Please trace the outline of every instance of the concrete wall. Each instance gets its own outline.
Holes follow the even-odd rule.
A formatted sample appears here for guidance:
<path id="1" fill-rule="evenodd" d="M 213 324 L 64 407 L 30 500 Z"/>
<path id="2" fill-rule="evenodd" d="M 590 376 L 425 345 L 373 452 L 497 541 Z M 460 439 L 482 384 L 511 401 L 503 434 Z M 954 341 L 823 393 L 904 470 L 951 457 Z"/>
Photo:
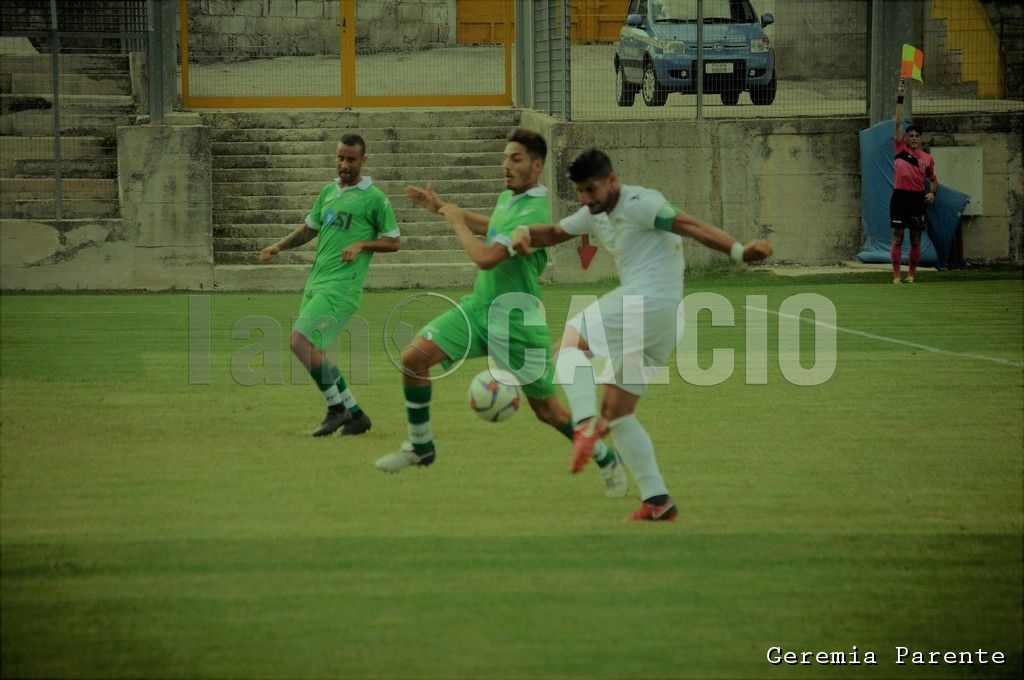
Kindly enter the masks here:
<path id="1" fill-rule="evenodd" d="M 339 55 L 339 0 L 190 0 L 188 21 L 190 62 L 199 63 L 285 56 Z M 356 5 L 356 53 L 371 53 L 420 49 L 446 45 L 454 41 L 455 0 L 360 0 Z"/>
<path id="2" fill-rule="evenodd" d="M 553 190 L 553 211 L 558 219 L 579 207 L 574 190 L 563 170 L 582 149 L 595 145 L 609 153 L 623 182 L 654 187 L 679 207 L 724 228 L 742 241 L 765 236 L 776 246 L 775 262 L 805 265 L 830 265 L 852 260 L 862 245 L 858 132 L 867 126 L 867 119 L 775 119 L 724 121 L 646 121 L 642 126 L 634 123 L 566 123 L 537 112 L 524 112 L 523 124 L 540 130 L 552 142 L 544 180 Z M 1024 182 L 1024 165 L 1020 145 L 1024 124 L 1017 114 L 918 117 L 914 120 L 925 127 L 928 146 L 981 146 L 984 157 L 985 214 L 964 221 L 964 256 L 973 262 L 1024 261 Z M 611 261 L 600 251 L 588 271 L 580 272 L 575 242 L 554 249 L 555 281 L 595 280 L 615 275 Z M 703 267 L 725 262 L 724 256 L 687 241 L 683 248 L 689 267 Z"/>
<path id="3" fill-rule="evenodd" d="M 757 14 L 772 13 L 776 22 L 765 29 L 776 49 L 777 69 L 781 80 L 808 79 L 860 79 L 866 77 L 868 53 L 868 12 L 871 0 L 816 0 L 812 3 L 805 0 L 751 0 Z"/>
<path id="4" fill-rule="evenodd" d="M 197 125 L 155 125 L 118 128 L 119 191 L 121 219 L 47 221 L 3 220 L 0 234 L 0 288 L 7 290 L 124 290 L 210 289 L 213 281 L 211 149 L 210 129 Z"/>
<path id="5" fill-rule="evenodd" d="M 610 153 L 623 182 L 654 187 L 686 211 L 714 222 L 744 241 L 761 236 L 770 238 L 777 249 L 773 262 L 824 266 L 853 260 L 861 246 L 858 131 L 868 125 L 865 119 L 774 119 L 727 121 L 567 122 L 527 110 L 521 122 L 544 133 L 551 146 L 543 180 L 552 190 L 552 205 L 556 220 L 579 207 L 574 189 L 564 176 L 565 166 L 582 150 L 595 144 Z M 118 129 L 119 188 L 122 219 L 57 223 L 6 219 L 0 227 L 0 287 L 6 290 L 103 289 L 210 289 L 213 283 L 211 129 L 197 124 L 197 114 L 174 114 L 166 125 L 142 125 Z M 1024 160 L 1019 142 L 1024 134 L 1024 119 L 1015 113 L 959 116 L 918 116 L 915 121 L 925 127 L 928 146 L 982 148 L 985 215 L 964 219 L 964 256 L 972 262 L 1024 262 Z M 601 249 L 588 271 L 580 268 L 576 241 L 552 249 L 553 282 L 583 282 L 615 277 L 613 265 Z M 726 257 L 686 240 L 684 250 L 689 267 L 728 266 Z"/>

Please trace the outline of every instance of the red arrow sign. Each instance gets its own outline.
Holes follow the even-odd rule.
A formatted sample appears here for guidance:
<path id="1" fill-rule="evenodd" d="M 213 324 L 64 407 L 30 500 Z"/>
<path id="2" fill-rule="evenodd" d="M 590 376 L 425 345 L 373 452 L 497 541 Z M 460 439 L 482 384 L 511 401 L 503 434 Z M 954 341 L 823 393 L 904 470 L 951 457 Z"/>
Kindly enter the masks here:
<path id="1" fill-rule="evenodd" d="M 588 269 L 598 250 L 597 246 L 590 245 L 589 239 L 589 235 L 583 235 L 581 244 L 577 250 L 581 263 L 582 267 L 584 270 Z"/>

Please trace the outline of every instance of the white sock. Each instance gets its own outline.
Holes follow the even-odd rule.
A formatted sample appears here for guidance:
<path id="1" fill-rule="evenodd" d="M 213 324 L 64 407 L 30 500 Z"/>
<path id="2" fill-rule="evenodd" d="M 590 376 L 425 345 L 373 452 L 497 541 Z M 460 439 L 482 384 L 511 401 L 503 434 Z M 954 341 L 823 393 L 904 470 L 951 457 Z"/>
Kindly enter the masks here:
<path id="1" fill-rule="evenodd" d="M 612 462 L 611 459 L 606 460 L 606 458 L 609 454 L 610 450 L 608 446 L 602 440 L 598 440 L 595 444 L 593 451 L 592 457 L 599 465 L 603 467 Z"/>
<path id="2" fill-rule="evenodd" d="M 331 386 L 328 390 L 322 392 L 329 406 L 334 406 L 343 403 L 343 397 L 336 384 Z"/>
<path id="3" fill-rule="evenodd" d="M 651 497 L 668 493 L 656 461 L 653 445 L 649 436 L 634 414 L 610 421 L 611 436 L 621 460 L 632 472 L 641 493 L 641 498 L 645 500 Z"/>
<path id="4" fill-rule="evenodd" d="M 596 387 L 593 366 L 584 352 L 575 347 L 565 347 L 558 351 L 555 367 L 556 378 L 565 392 L 573 419 L 574 424 L 586 419 L 593 417 L 597 414 L 596 400 Z"/>
<path id="5" fill-rule="evenodd" d="M 351 411 L 359 406 L 356 401 L 349 388 L 344 389 L 340 394 L 341 399 L 347 409 Z"/>
<path id="6" fill-rule="evenodd" d="M 421 445 L 430 444 L 433 440 L 432 430 L 430 421 L 417 424 L 408 423 L 409 441 L 415 445 Z"/>

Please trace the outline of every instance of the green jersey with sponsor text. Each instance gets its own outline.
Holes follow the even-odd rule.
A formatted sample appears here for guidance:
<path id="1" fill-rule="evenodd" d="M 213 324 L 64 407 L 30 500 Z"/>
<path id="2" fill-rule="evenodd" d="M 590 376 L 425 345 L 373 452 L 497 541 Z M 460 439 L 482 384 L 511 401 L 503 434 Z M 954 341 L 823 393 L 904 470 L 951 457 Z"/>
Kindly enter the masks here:
<path id="1" fill-rule="evenodd" d="M 357 308 L 361 299 L 364 282 L 373 254 L 364 249 L 352 261 L 344 262 L 341 258 L 342 251 L 356 242 L 374 240 L 382 236 L 398 238 L 400 234 L 393 208 L 387 195 L 373 184 L 371 177 L 365 176 L 355 186 L 341 187 L 336 180 L 324 186 L 305 222 L 308 227 L 319 232 L 315 258 L 306 283 L 306 291 L 325 288 L 345 295 Z"/>
<path id="2" fill-rule="evenodd" d="M 516 227 L 534 224 L 551 224 L 551 215 L 545 187 L 539 186 L 514 196 L 512 190 L 505 190 L 499 195 L 495 208 L 490 217 L 486 239 L 486 244 L 501 243 L 511 255 L 492 269 L 478 272 L 474 286 L 474 296 L 481 301 L 490 302 L 502 294 L 511 292 L 527 293 L 540 300 L 541 294 L 539 278 L 547 263 L 547 254 L 544 248 L 534 248 L 529 256 L 523 257 L 512 249 L 513 232 Z"/>

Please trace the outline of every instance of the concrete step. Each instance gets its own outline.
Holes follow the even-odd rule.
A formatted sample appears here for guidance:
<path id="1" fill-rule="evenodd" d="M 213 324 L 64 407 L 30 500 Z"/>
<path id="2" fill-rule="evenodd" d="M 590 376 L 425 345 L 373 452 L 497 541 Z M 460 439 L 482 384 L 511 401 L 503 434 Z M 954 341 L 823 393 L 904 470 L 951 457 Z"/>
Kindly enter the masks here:
<path id="1" fill-rule="evenodd" d="M 446 250 L 418 250 L 401 250 L 395 253 L 375 254 L 373 262 L 387 264 L 416 264 L 429 265 L 441 263 L 446 264 L 463 264 L 470 261 L 462 251 Z M 215 250 L 214 264 L 252 265 L 258 263 L 259 251 L 239 250 Z M 281 252 L 273 263 L 283 265 L 311 265 L 315 258 L 315 250 L 296 250 Z"/>
<path id="2" fill-rule="evenodd" d="M 455 251 L 462 252 L 458 239 L 453 235 L 402 235 L 400 252 L 407 251 Z M 240 252 L 247 253 L 257 253 L 265 247 L 272 244 L 288 232 L 275 237 L 265 238 L 213 237 L 214 253 Z M 294 249 L 281 254 L 300 258 L 301 261 L 311 261 L 316 248 L 315 242 L 306 244 L 300 248 Z"/>
<path id="3" fill-rule="evenodd" d="M 54 177 L 53 162 L 54 146 L 53 137 L 6 137 L 0 143 L 2 150 L 0 154 L 0 177 Z M 116 148 L 106 147 L 100 137 L 63 137 L 60 147 L 62 177 L 94 178 L 115 177 L 117 168 Z"/>
<path id="4" fill-rule="evenodd" d="M 473 211 L 490 213 L 495 195 L 505 187 L 500 167 L 507 132 L 520 120 L 518 111 L 416 111 L 228 112 L 200 113 L 202 121 L 213 128 L 214 249 L 216 261 L 226 267 L 255 262 L 259 250 L 301 225 L 315 197 L 333 174 L 333 158 L 339 138 L 352 130 L 366 138 L 369 160 L 365 171 L 392 200 L 403 234 L 402 251 L 375 259 L 372 270 L 405 266 L 427 268 L 454 263 L 469 270 L 462 280 L 468 285 L 476 272 L 445 221 L 413 205 L 402 195 L 405 185 L 431 183 L 442 197 Z M 313 245 L 281 255 L 282 268 L 312 261 L 314 250 Z M 422 277 L 388 274 L 399 285 L 423 285 Z M 273 277 L 264 270 L 257 276 Z M 251 274 L 232 274 L 244 278 Z"/>
<path id="5" fill-rule="evenodd" d="M 311 196 L 257 196 L 239 197 L 228 200 L 215 200 L 213 207 L 213 215 L 215 224 L 265 224 L 298 225 L 303 223 L 315 199 L 315 193 Z M 493 206 L 493 197 L 476 195 L 451 195 L 444 198 L 468 210 L 489 214 Z M 392 202 L 399 225 L 409 222 L 419 222 L 430 214 L 423 209 L 410 204 L 403 198 L 400 203 L 397 199 Z M 486 200 L 487 205 L 480 205 Z"/>
<path id="6" fill-rule="evenodd" d="M 499 165 L 490 166 L 474 165 L 455 167 L 398 166 L 382 167 L 366 164 L 364 168 L 364 174 L 371 177 L 379 185 L 387 183 L 401 188 L 409 184 L 424 184 L 429 182 L 436 187 L 446 182 L 474 180 L 492 182 L 494 194 L 504 189 L 502 171 Z M 266 168 L 214 168 L 213 174 L 215 181 L 228 183 L 263 182 L 290 182 L 319 183 L 317 190 L 329 181 L 335 171 L 323 166 L 323 157 L 307 157 L 307 162 L 304 167 Z M 386 193 L 395 193 L 393 188 L 389 188 Z"/>
<path id="7" fill-rule="evenodd" d="M 288 185 L 282 188 L 301 190 L 315 183 L 311 191 L 314 197 L 329 180 L 324 173 L 314 168 L 269 168 L 264 170 L 249 170 L 225 169 L 213 170 L 213 186 L 224 186 L 228 195 L 245 196 L 242 187 L 262 185 L 257 196 L 265 196 L 266 185 Z M 411 182 L 419 183 L 431 181 L 437 194 L 498 194 L 505 186 L 505 180 L 494 172 L 489 172 L 489 177 L 450 178 L 436 168 L 412 168 L 406 176 L 389 178 L 369 173 L 369 167 L 367 174 L 374 178 L 374 183 L 388 196 L 400 196 L 404 187 Z M 291 189 L 280 196 L 292 195 Z"/>
<path id="8" fill-rule="evenodd" d="M 46 220 L 56 219 L 57 212 L 55 199 L 50 198 L 42 199 L 13 199 L 9 200 L 5 197 L 0 202 L 0 218 L 11 219 Z M 87 199 L 66 199 L 62 198 L 63 219 L 107 219 L 120 217 L 119 202 L 115 200 Z"/>
<path id="9" fill-rule="evenodd" d="M 116 179 L 74 178 L 62 178 L 61 183 L 62 198 L 90 200 L 97 199 L 118 201 L 118 184 Z M 57 181 L 52 177 L 49 178 L 0 178 L 0 195 L 4 200 L 33 199 L 37 200 L 44 196 L 51 196 L 56 192 Z"/>
<path id="10" fill-rule="evenodd" d="M 120 74 L 129 72 L 129 59 L 127 55 L 103 54 L 60 54 L 58 58 L 58 67 L 61 74 L 91 74 Z M 17 74 L 50 74 L 52 67 L 50 54 L 37 54 L 35 55 L 0 55 L 0 73 Z"/>
<path id="11" fill-rule="evenodd" d="M 102 137 L 116 133 L 116 127 L 133 125 L 136 118 L 135 114 L 113 113 L 105 115 L 98 113 L 82 114 L 62 111 L 60 118 L 61 135 L 80 136 L 93 136 Z M 45 136 L 53 133 L 53 113 L 48 111 L 29 111 L 0 115 L 0 135 L 26 137 Z"/>
<path id="12" fill-rule="evenodd" d="M 287 140 L 269 141 L 225 141 L 214 139 L 212 143 L 212 155 L 316 155 L 330 159 L 334 158 L 338 141 L 337 138 L 318 141 L 291 141 Z M 437 140 L 414 140 L 396 141 L 367 142 L 367 154 L 371 159 L 381 154 L 415 153 L 429 154 L 438 150 L 439 145 Z M 468 139 L 453 138 L 444 142 L 443 147 L 446 153 L 501 153 L 505 144 L 502 140 Z"/>
<path id="13" fill-rule="evenodd" d="M 62 179 L 117 179 L 117 157 L 111 153 L 101 157 L 87 158 L 73 158 L 61 157 L 60 170 Z M 18 178 L 46 178 L 55 176 L 55 163 L 53 158 L 45 159 L 30 158 L 26 159 L 10 158 L 5 154 L 0 159 L 0 176 Z"/>
<path id="14" fill-rule="evenodd" d="M 493 175 L 498 175 L 503 156 L 498 150 L 475 153 L 376 153 L 370 155 L 364 171 L 376 177 L 381 175 L 382 170 L 419 169 L 443 169 L 452 172 L 472 172 L 474 168 L 486 168 Z M 334 154 L 334 145 L 324 144 L 324 153 L 311 154 L 289 153 L 270 155 L 234 154 L 213 154 L 212 165 L 214 169 L 307 168 L 324 163 L 324 157 L 331 158 Z"/>
<path id="15" fill-rule="evenodd" d="M 100 112 L 126 114 L 135 112 L 135 104 L 132 95 L 96 94 L 67 94 L 61 93 L 59 99 L 62 113 L 90 114 Z M 0 110 L 5 113 L 32 110 L 48 110 L 52 108 L 54 98 L 51 91 L 36 93 L 25 93 L 0 94 Z"/>
<path id="16" fill-rule="evenodd" d="M 52 158 L 54 149 L 54 138 L 50 135 L 43 136 L 29 136 L 7 137 L 2 140 L 3 154 L 15 156 L 19 158 Z M 95 155 L 107 151 L 114 153 L 114 147 L 106 148 L 100 136 L 61 136 L 60 141 L 60 148 L 63 157 L 78 157 Z"/>
<path id="17" fill-rule="evenodd" d="M 397 112 L 393 110 L 374 110 L 236 111 L 204 111 L 200 113 L 204 124 L 215 129 L 215 137 L 218 130 L 267 129 L 286 130 L 300 128 L 317 130 L 328 129 L 360 133 L 369 141 L 368 133 L 374 129 L 390 129 L 396 126 L 423 126 L 434 127 L 457 126 L 475 127 L 480 126 L 504 126 L 503 138 L 510 127 L 517 125 L 522 113 L 518 109 L 498 108 L 450 108 L 441 110 L 414 109 Z"/>
<path id="18" fill-rule="evenodd" d="M 271 243 L 283 237 L 295 229 L 298 225 L 272 224 L 225 224 L 221 223 L 213 225 L 213 236 L 227 238 L 243 238 L 262 239 Z M 438 217 L 433 221 L 412 221 L 400 222 L 400 227 L 403 237 L 412 236 L 443 236 L 453 234 L 446 221 Z M 421 211 L 423 218 L 429 217 L 429 213 Z"/>
<path id="19" fill-rule="evenodd" d="M 287 128 L 251 128 L 217 129 L 213 130 L 213 139 L 217 142 L 330 142 L 336 145 L 345 134 L 355 131 L 366 141 L 368 154 L 378 151 L 377 145 L 387 142 L 419 141 L 478 140 L 498 141 L 503 145 L 509 130 L 508 126 L 459 126 L 445 125 L 442 120 L 429 126 L 377 128 L 361 128 L 357 130 L 348 127 L 338 128 L 295 127 Z"/>
<path id="20" fill-rule="evenodd" d="M 98 74 L 60 74 L 58 81 L 61 96 L 71 95 L 132 96 L 131 77 L 127 72 L 120 74 L 116 73 Z M 19 94 L 51 95 L 53 89 L 51 73 L 42 74 L 36 73 L 11 73 L 9 94 Z"/>
<path id="21" fill-rule="evenodd" d="M 477 267 L 469 261 L 459 264 L 439 263 L 425 266 L 420 264 L 388 264 L 381 258 L 375 258 L 369 269 L 365 283 L 365 289 L 409 289 L 470 288 L 478 272 Z M 305 265 L 216 265 L 214 269 L 214 289 L 224 291 L 289 291 L 297 293 L 303 289 L 309 272 L 309 267 Z"/>

